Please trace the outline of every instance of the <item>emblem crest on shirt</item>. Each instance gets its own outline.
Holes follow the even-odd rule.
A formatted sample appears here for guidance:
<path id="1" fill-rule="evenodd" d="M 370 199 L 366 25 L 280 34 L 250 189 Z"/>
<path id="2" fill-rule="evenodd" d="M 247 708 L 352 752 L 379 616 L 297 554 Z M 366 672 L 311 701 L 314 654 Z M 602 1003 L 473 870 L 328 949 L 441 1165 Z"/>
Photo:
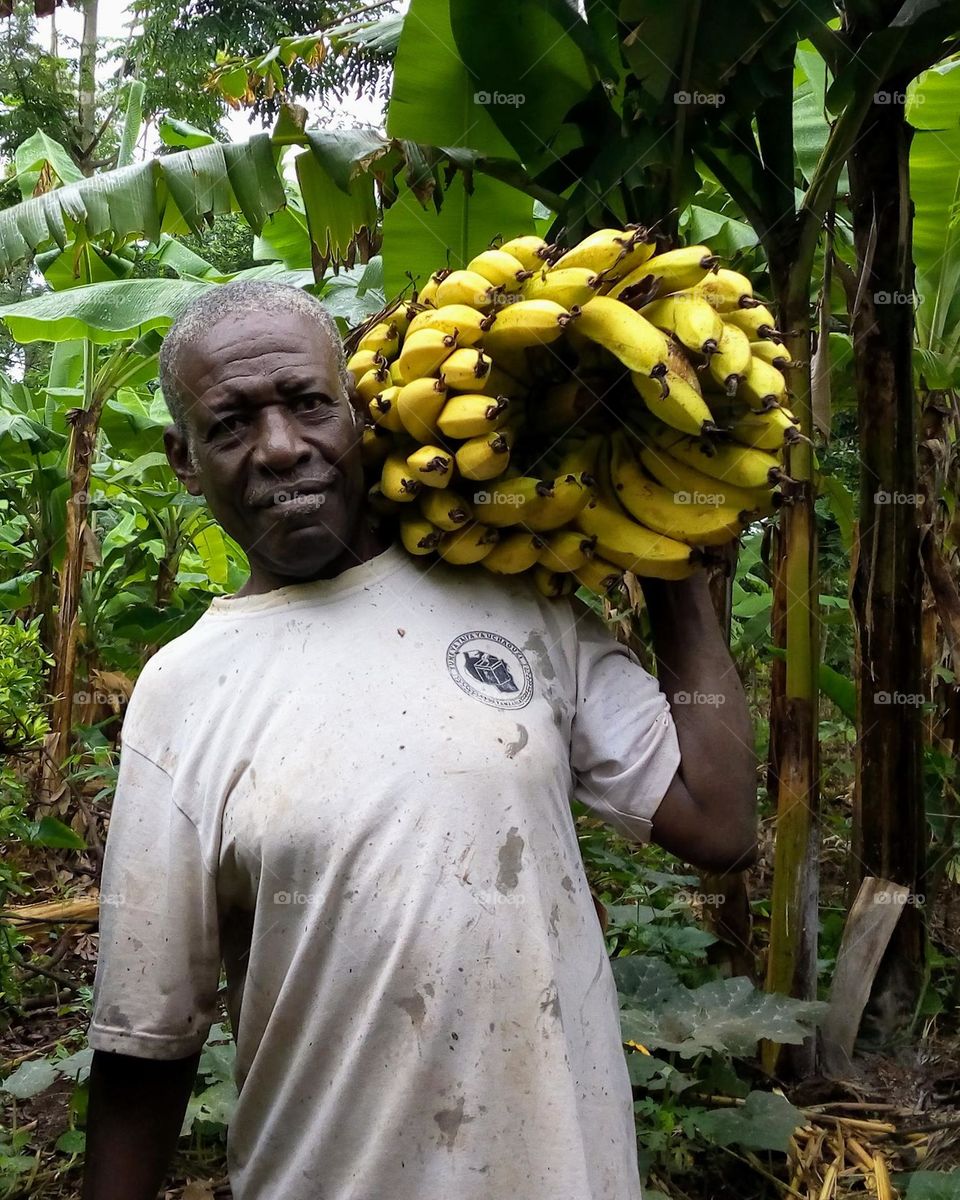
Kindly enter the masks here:
<path id="1" fill-rule="evenodd" d="M 526 706 L 533 697 L 533 675 L 527 659 L 519 648 L 500 634 L 484 631 L 472 631 L 460 635 L 451 642 L 446 653 L 447 668 L 454 681 L 467 695 L 491 706 L 503 709 L 518 709 Z"/>

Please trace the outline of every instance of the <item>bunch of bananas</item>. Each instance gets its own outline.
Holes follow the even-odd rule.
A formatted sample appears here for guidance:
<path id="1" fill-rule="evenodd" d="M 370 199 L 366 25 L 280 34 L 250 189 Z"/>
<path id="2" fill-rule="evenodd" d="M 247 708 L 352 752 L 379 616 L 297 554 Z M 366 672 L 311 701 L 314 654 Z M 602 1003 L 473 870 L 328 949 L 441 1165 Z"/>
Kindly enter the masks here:
<path id="1" fill-rule="evenodd" d="M 781 450 L 799 432 L 786 404 L 789 357 L 770 311 L 754 296 L 749 278 L 721 267 L 709 248 L 700 244 L 659 253 L 640 227 L 594 232 L 566 253 L 534 236 L 520 236 L 479 254 L 462 270 L 437 270 L 417 295 L 354 331 L 348 367 L 370 419 L 363 436 L 364 462 L 373 479 L 369 497 L 377 512 L 396 517 L 406 551 L 510 575 L 529 570 L 544 595 L 560 596 L 580 586 L 603 595 L 621 583 L 625 571 L 668 579 L 684 578 L 713 547 L 735 538 L 751 521 L 774 510 L 783 473 Z"/>

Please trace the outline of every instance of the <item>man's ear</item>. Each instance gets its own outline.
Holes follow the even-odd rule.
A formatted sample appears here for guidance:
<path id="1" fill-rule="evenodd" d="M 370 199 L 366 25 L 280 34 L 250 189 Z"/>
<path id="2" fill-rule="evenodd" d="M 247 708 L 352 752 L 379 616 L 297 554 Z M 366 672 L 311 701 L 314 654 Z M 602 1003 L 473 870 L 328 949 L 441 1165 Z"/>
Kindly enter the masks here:
<path id="1" fill-rule="evenodd" d="M 191 495 L 198 496 L 203 494 L 196 469 L 192 464 L 187 441 L 177 426 L 172 423 L 165 428 L 163 436 L 165 450 L 169 464 L 177 477 Z"/>

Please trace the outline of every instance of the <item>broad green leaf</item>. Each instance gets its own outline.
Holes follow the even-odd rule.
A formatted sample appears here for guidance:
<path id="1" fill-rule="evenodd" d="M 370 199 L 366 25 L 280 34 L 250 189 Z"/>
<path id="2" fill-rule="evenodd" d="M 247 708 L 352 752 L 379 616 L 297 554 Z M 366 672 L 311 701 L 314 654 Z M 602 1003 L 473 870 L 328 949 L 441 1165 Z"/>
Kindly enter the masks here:
<path id="1" fill-rule="evenodd" d="M 751 1091 L 742 1106 L 716 1109 L 696 1114 L 692 1119 L 699 1132 L 716 1144 L 721 1146 L 738 1145 L 749 1150 L 770 1150 L 785 1153 L 789 1148 L 790 1136 L 808 1119 L 782 1095 L 769 1092 Z"/>
<path id="2" fill-rule="evenodd" d="M 907 116 L 915 130 L 910 151 L 910 191 L 914 203 L 913 246 L 918 296 L 917 324 L 920 346 L 940 356 L 945 374 L 951 375 L 958 360 L 960 336 L 960 59 L 956 58 L 921 74 L 909 90 Z"/>
<path id="3" fill-rule="evenodd" d="M 33 584 L 40 575 L 40 571 L 29 571 L 0 582 L 0 610 L 7 611 L 16 611 L 26 607 L 34 601 Z"/>
<path id="4" fill-rule="evenodd" d="M 820 690 L 838 707 L 845 717 L 852 722 L 856 723 L 856 684 L 826 664 L 821 662 L 819 666 L 819 674 Z"/>
<path id="5" fill-rule="evenodd" d="M 344 261 L 357 233 L 364 229 L 373 230 L 377 222 L 377 205 L 371 177 L 358 176 L 351 181 L 347 191 L 342 190 L 326 171 L 313 151 L 309 150 L 297 155 L 295 161 L 297 175 L 306 212 L 307 224 L 311 240 L 321 258 L 328 261 Z"/>
<path id="6" fill-rule="evenodd" d="M 39 130 L 18 147 L 14 155 L 15 178 L 24 200 L 34 196 L 43 172 L 51 172 L 59 184 L 67 184 L 84 178 L 83 174 L 70 155 L 66 148 L 43 131 Z M 48 190 L 54 181 L 48 180 L 42 190 Z"/>
<path id="7" fill-rule="evenodd" d="M 584 53 L 584 41 L 592 35 L 575 7 L 562 0 L 528 0 L 518 5 L 515 0 L 458 0 L 449 7 L 451 26 L 458 55 L 473 85 L 472 102 L 476 109 L 485 109 L 520 160 L 528 164 L 551 156 L 559 128 L 568 120 L 571 110 L 586 99 L 594 85 L 594 68 L 603 65 L 598 46 L 591 46 L 592 64 Z M 505 54 L 504 31 L 509 29 L 510 52 Z M 435 136 L 427 140 L 435 144 L 448 144 Z M 466 144 L 480 146 L 470 136 Z M 412 12 L 407 19 L 409 29 Z"/>
<path id="8" fill-rule="evenodd" d="M 79 1082 L 83 1082 L 89 1074 L 94 1049 L 86 1045 L 84 1048 L 62 1059 L 55 1060 L 54 1064 L 61 1075 L 66 1078 L 75 1079 Z"/>
<path id="9" fill-rule="evenodd" d="M 160 118 L 157 124 L 157 131 L 164 144 L 170 146 L 180 146 L 191 149 L 214 143 L 216 139 L 208 133 L 187 122 L 165 115 Z"/>
<path id="10" fill-rule="evenodd" d="M 16 304 L 0 305 L 0 316 L 18 342 L 59 341 L 86 338 L 100 344 L 132 340 L 153 329 L 166 329 L 189 302 L 214 286 L 208 283 L 161 279 L 133 279 L 91 285 L 47 294 Z"/>
<path id="11" fill-rule="evenodd" d="M 432 272 L 442 267 L 460 267 L 489 244 L 496 235 L 512 236 L 533 231 L 531 199 L 517 190 L 481 174 L 474 175 L 472 192 L 467 192 L 463 175 L 459 171 L 443 194 L 440 211 L 423 208 L 409 189 L 403 190 L 396 201 L 384 214 L 384 290 L 389 299 L 410 287 L 410 275 L 421 285 Z"/>
<path id="12" fill-rule="evenodd" d="M 200 556 L 209 577 L 215 584 L 225 585 L 228 577 L 228 555 L 223 533 L 219 526 L 211 522 L 197 529 L 192 536 L 194 546 Z"/>
<path id="13" fill-rule="evenodd" d="M 253 257 L 258 260 L 280 260 L 289 268 L 310 269 L 312 261 L 306 215 L 289 206 L 268 217 L 254 243 Z"/>
<path id="14" fill-rule="evenodd" d="M 76 1129 L 64 1131 L 55 1143 L 55 1148 L 65 1154 L 73 1155 L 82 1154 L 85 1149 L 85 1131 Z"/>
<path id="15" fill-rule="evenodd" d="M 358 128 L 334 131 L 307 130 L 308 144 L 325 172 L 344 193 L 351 196 L 351 182 L 358 174 L 391 148 L 390 141 L 374 130 Z"/>
<path id="16" fill-rule="evenodd" d="M 37 1059 L 25 1062 L 7 1077 L 0 1085 L 0 1091 L 21 1100 L 32 1098 L 47 1089 L 57 1079 L 57 1071 L 49 1059 Z"/>
<path id="17" fill-rule="evenodd" d="M 86 845 L 84 841 L 72 828 L 55 818 L 47 816 L 35 822 L 31 822 L 30 829 L 31 841 L 36 844 L 52 848 L 84 849 Z"/>
<path id="18" fill-rule="evenodd" d="M 899 1189 L 905 1189 L 905 1200 L 956 1200 L 960 1192 L 960 1170 L 945 1172 L 921 1171 L 894 1175 L 892 1180 Z"/>
<path id="19" fill-rule="evenodd" d="M 732 258 L 740 251 L 754 247 L 758 244 L 758 236 L 751 226 L 736 218 L 696 205 L 690 205 L 685 210 L 680 222 L 685 242 L 691 244 L 706 243 L 717 253 L 727 259 Z"/>
<path id="20" fill-rule="evenodd" d="M 827 1009 L 823 1003 L 798 1001 L 784 996 L 761 993 L 748 978 L 717 979 L 694 989 L 685 988 L 662 963 L 655 967 L 621 958 L 612 963 L 621 1001 L 621 1029 L 624 1040 L 633 1040 L 651 1048 L 674 1051 L 687 1058 L 709 1051 L 740 1055 L 752 1054 L 761 1039 L 798 1044 L 810 1034 L 812 1025 Z"/>
<path id="21" fill-rule="evenodd" d="M 841 539 L 845 551 L 849 554 L 852 548 L 855 516 L 855 498 L 838 476 L 832 475 L 821 475 L 818 481 L 820 489 L 825 496 L 831 512 L 839 527 Z"/>
<path id="22" fill-rule="evenodd" d="M 120 145 L 117 155 L 117 166 L 126 166 L 132 163 L 136 144 L 142 124 L 142 113 L 145 84 L 140 80 L 134 79 L 129 83 L 126 108 L 121 132 Z"/>
<path id="23" fill-rule="evenodd" d="M 471 75 L 461 59 L 451 24 L 451 0 L 413 0 L 406 15 L 394 66 L 394 75 L 387 121 L 387 136 L 426 144 L 474 148 L 491 155 L 512 156 L 511 145 L 499 130 L 488 106 L 475 101 L 475 95 L 483 90 L 483 82 Z M 504 57 L 509 59 L 506 43 L 502 43 Z"/>

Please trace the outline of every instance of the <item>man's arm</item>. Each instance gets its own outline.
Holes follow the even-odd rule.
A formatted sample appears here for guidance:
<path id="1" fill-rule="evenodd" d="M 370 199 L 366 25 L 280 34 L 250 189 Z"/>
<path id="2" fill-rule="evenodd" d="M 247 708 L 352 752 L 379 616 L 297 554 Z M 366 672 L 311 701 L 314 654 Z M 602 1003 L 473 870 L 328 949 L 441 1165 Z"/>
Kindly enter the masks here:
<path id="1" fill-rule="evenodd" d="M 726 644 L 711 601 L 704 571 L 680 582 L 668 582 L 646 578 L 641 581 L 651 622 L 660 686 L 671 706 L 681 753 L 681 765 L 653 818 L 652 840 L 695 866 L 714 871 L 740 871 L 756 860 L 756 767 L 753 731 L 744 691 Z"/>
<path id="2" fill-rule="evenodd" d="M 83 1200 L 155 1200 L 174 1152 L 199 1062 L 199 1052 L 185 1059 L 156 1061 L 120 1054 L 95 1051 L 91 1065 Z"/>

